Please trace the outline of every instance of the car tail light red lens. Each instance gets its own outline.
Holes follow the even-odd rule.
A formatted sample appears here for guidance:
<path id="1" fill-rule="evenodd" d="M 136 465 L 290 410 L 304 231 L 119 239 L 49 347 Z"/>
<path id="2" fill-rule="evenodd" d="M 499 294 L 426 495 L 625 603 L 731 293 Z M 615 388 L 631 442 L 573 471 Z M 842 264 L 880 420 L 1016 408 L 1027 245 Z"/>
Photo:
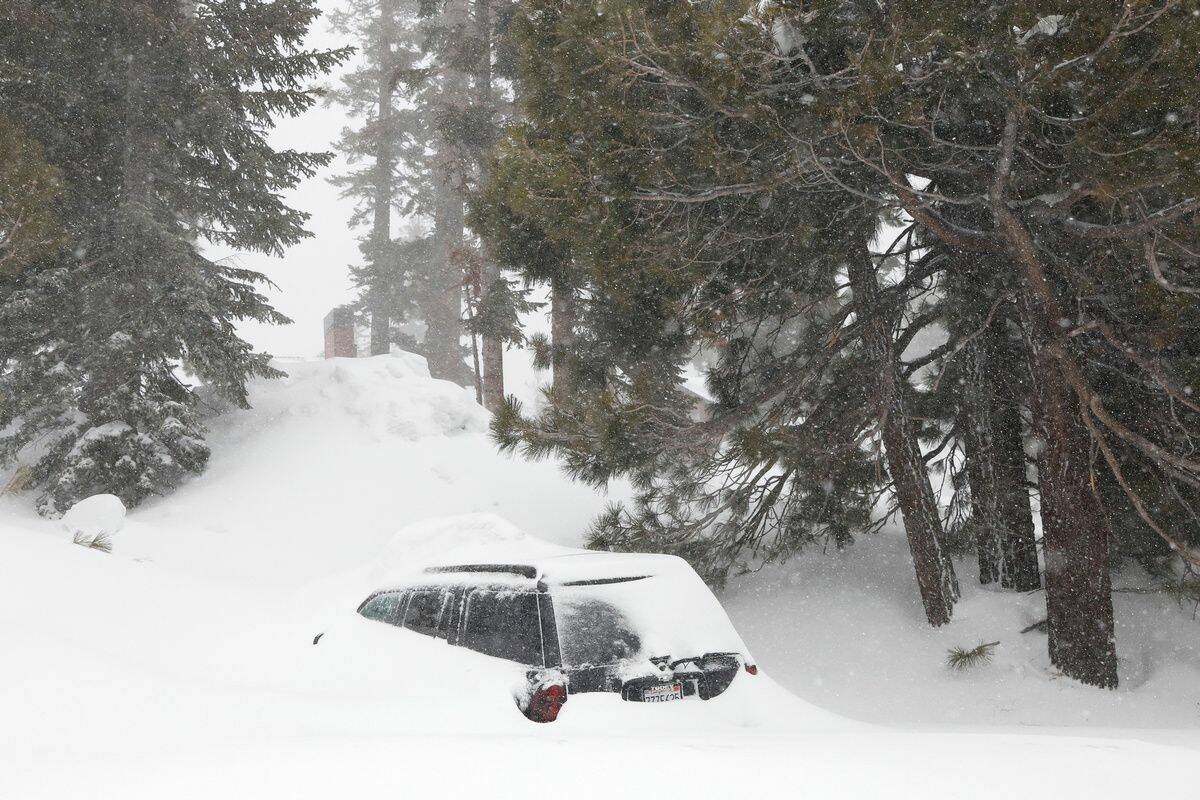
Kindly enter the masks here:
<path id="1" fill-rule="evenodd" d="M 745 664 L 745 670 L 748 674 L 753 675 L 758 675 L 758 667 L 754 664 Z"/>
<path id="2" fill-rule="evenodd" d="M 560 684 L 549 684 L 537 690 L 531 698 L 529 703 L 528 718 L 536 722 L 552 722 L 556 720 L 563 704 L 567 698 L 565 687 Z"/>

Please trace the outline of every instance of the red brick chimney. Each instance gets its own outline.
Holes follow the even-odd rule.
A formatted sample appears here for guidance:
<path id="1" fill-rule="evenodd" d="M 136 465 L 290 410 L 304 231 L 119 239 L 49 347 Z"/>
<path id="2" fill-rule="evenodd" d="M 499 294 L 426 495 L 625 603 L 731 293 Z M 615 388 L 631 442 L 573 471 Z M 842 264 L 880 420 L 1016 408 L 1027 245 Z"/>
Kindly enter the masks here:
<path id="1" fill-rule="evenodd" d="M 353 358 L 357 356 L 356 349 L 353 312 L 349 309 L 344 307 L 339 307 L 329 312 L 324 319 L 324 344 L 325 358 L 344 357 Z"/>

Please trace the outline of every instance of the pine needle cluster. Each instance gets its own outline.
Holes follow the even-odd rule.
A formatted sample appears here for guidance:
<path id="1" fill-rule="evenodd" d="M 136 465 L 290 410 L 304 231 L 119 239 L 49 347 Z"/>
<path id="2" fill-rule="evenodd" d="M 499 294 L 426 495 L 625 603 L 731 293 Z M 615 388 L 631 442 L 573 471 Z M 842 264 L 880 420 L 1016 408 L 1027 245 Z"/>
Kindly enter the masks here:
<path id="1" fill-rule="evenodd" d="M 949 668 L 956 671 L 965 671 L 989 663 L 993 657 L 995 648 L 999 645 L 999 641 L 978 644 L 972 648 L 954 647 L 947 651 L 946 663 Z"/>
<path id="2" fill-rule="evenodd" d="M 81 531 L 73 535 L 73 543 L 87 548 L 101 551 L 105 553 L 111 553 L 113 548 L 111 536 L 106 533 L 100 533 L 93 535 Z"/>

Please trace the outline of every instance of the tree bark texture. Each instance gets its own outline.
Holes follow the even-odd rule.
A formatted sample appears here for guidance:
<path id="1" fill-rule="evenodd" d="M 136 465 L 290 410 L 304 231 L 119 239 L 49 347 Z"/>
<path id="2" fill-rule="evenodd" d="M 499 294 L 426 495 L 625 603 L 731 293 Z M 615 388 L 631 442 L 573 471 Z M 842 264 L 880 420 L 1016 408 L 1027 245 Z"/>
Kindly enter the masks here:
<path id="1" fill-rule="evenodd" d="M 1045 575 L 1050 661 L 1065 674 L 1082 682 L 1108 688 L 1118 683 L 1110 576 L 1108 562 L 1110 533 L 1107 520 L 1095 486 L 1089 434 L 1081 419 L 1079 401 L 1063 374 L 1057 359 L 1047 348 L 1035 342 L 1031 353 L 1036 389 L 1035 426 L 1041 445 L 1038 466 L 1046 570 Z M 1037 299 L 1028 299 L 1033 315 L 1040 313 Z"/>
<path id="2" fill-rule="evenodd" d="M 903 379 L 898 371 L 891 332 L 891 313 L 880 306 L 879 291 L 871 254 L 863 252 L 848 267 L 851 286 L 865 324 L 863 336 L 868 354 L 879 371 L 876 399 L 886 460 L 912 555 L 918 586 L 928 621 L 934 627 L 949 623 L 959 592 L 959 588 L 951 560 L 943 551 L 941 522 L 914 426 L 907 414 Z"/>
<path id="3" fill-rule="evenodd" d="M 981 583 L 999 582 L 1003 587 L 1023 591 L 1035 590 L 1041 586 L 1032 514 L 1025 476 L 1025 456 L 1019 403 L 1012 386 L 1019 365 L 1011 362 L 1019 359 L 1007 339 L 1005 319 L 992 322 L 964 349 L 963 358 L 966 463 L 971 492 Z"/>
<path id="4" fill-rule="evenodd" d="M 431 374 L 435 378 L 450 380 L 465 386 L 473 384 L 473 374 L 462 358 L 462 310 L 465 172 L 468 156 L 463 150 L 460 134 L 454 127 L 468 98 L 467 75 L 456 65 L 457 49 L 452 46 L 438 60 L 439 95 L 434 108 L 436 151 L 433 167 L 435 200 L 434 205 L 434 262 L 431 266 L 432 292 L 424 313 L 426 319 L 425 348 Z M 446 26 L 464 25 L 470 22 L 465 0 L 448 0 L 443 11 Z"/>
<path id="5" fill-rule="evenodd" d="M 551 346 L 553 379 L 552 390 L 558 394 L 568 394 L 574 390 L 575 382 L 572 351 L 574 343 L 577 308 L 577 301 L 574 289 L 561 277 L 551 281 Z"/>
<path id="6" fill-rule="evenodd" d="M 391 220 L 395 155 L 391 133 L 393 87 L 391 77 L 392 48 L 395 37 L 394 23 L 395 11 L 395 0 L 380 0 L 379 36 L 377 58 L 379 65 L 379 80 L 377 106 L 374 177 L 373 222 L 370 244 L 375 277 L 378 283 L 386 270 L 385 261 L 391 248 Z M 370 317 L 370 354 L 374 356 L 390 352 L 390 313 L 387 288 L 377 285 L 368 288 L 368 302 Z"/>
<path id="7" fill-rule="evenodd" d="M 474 13 L 479 52 L 479 59 L 475 76 L 475 101 L 478 108 L 488 112 L 487 124 L 490 129 L 493 100 L 492 73 L 492 17 L 490 0 L 474 0 Z M 500 409 L 504 401 L 504 367 L 503 363 L 504 347 L 501 337 L 492 332 L 485 332 L 482 337 L 483 406 L 494 413 Z M 485 297 L 503 279 L 499 267 L 490 259 L 484 242 L 482 249 L 481 290 Z M 481 184 L 487 180 L 490 146 L 485 146 L 481 152 L 478 165 Z"/>

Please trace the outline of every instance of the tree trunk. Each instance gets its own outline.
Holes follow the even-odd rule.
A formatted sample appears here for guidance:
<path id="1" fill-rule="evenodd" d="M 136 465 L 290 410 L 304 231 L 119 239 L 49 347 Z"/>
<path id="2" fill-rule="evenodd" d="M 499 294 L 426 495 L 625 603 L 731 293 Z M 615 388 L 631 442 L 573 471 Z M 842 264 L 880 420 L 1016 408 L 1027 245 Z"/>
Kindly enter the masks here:
<path id="1" fill-rule="evenodd" d="M 464 362 L 461 341 L 462 287 L 463 283 L 462 250 L 464 243 L 464 197 L 468 154 L 464 152 L 459 136 L 462 132 L 453 129 L 453 120 L 457 120 L 467 99 L 467 75 L 454 63 L 460 55 L 457 48 L 452 43 L 438 58 L 439 95 L 436 102 L 433 120 L 437 150 L 433 165 L 435 201 L 434 224 L 434 263 L 430 265 L 432 274 L 432 293 L 424 315 L 426 319 L 425 348 L 431 374 L 435 378 L 450 380 L 465 386 L 473 384 L 471 371 Z M 465 0 L 448 0 L 442 14 L 447 31 L 469 22 Z"/>
<path id="2" fill-rule="evenodd" d="M 568 394 L 574 390 L 575 382 L 572 348 L 574 344 L 577 309 L 577 301 L 574 290 L 563 278 L 557 278 L 551 281 L 551 345 L 553 380 L 552 391 L 561 395 Z"/>
<path id="3" fill-rule="evenodd" d="M 1113 688 L 1118 682 L 1108 554 L 1109 528 L 1095 485 L 1091 459 L 1091 441 L 1082 414 L 1087 413 L 1068 379 L 1067 369 L 1082 373 L 1061 333 L 1061 321 L 1066 318 L 1052 277 L 1047 271 L 1030 232 L 1005 204 L 1005 187 L 1020 131 L 1020 110 L 1014 107 L 1007 116 L 991 199 L 993 222 L 1023 274 L 1023 300 L 1035 397 L 1035 428 L 1042 441 L 1038 460 L 1046 570 L 1046 586 L 1050 661 L 1068 676 L 1095 686 Z"/>
<path id="4" fill-rule="evenodd" d="M 490 0 L 475 0 L 474 7 L 475 23 L 479 49 L 479 60 L 474 78 L 475 82 L 475 101 L 478 109 L 488 112 L 486 124 L 489 130 L 492 123 L 491 113 L 493 102 L 492 79 L 492 20 Z M 493 412 L 498 411 L 504 402 L 504 371 L 503 362 L 504 348 L 502 339 L 494 333 L 486 332 L 482 335 L 483 406 Z M 502 278 L 500 268 L 488 257 L 486 244 L 481 243 L 483 264 L 482 271 L 481 290 L 485 297 Z M 488 162 L 491 152 L 490 140 L 482 149 L 478 161 L 480 184 L 485 183 L 488 175 Z"/>
<path id="5" fill-rule="evenodd" d="M 998 385 L 997 376 L 1013 374 L 1013 369 L 1003 368 L 992 374 L 990 382 L 993 388 L 994 408 L 992 415 L 994 474 L 998 499 L 997 514 L 1002 526 L 1000 541 L 1000 582 L 1003 587 L 1021 591 L 1032 591 L 1041 587 L 1035 532 L 1026 473 L 1026 454 L 1024 448 L 1021 412 L 1017 399 Z M 997 352 L 1011 361 L 1018 360 L 1020 355 L 1006 338 L 998 342 Z"/>
<path id="6" fill-rule="evenodd" d="M 1118 682 L 1108 555 L 1109 526 L 1094 485 L 1089 435 L 1081 419 L 1078 401 L 1055 356 L 1037 342 L 1031 352 L 1035 386 L 1035 425 L 1041 444 L 1038 466 L 1046 573 L 1046 588 L 1050 661 L 1071 678 L 1102 687 L 1115 687 Z M 1038 302 L 1030 297 L 1031 312 L 1038 314 Z"/>
<path id="7" fill-rule="evenodd" d="M 462 284 L 460 260 L 463 243 L 463 210 L 462 197 L 452 186 L 442 182 L 436 187 L 439 194 L 435 208 L 434 222 L 435 258 L 431 266 L 433 289 L 424 312 L 427 327 L 424 338 L 425 351 L 431 375 L 435 378 L 453 381 L 468 386 L 472 381 L 469 370 L 464 362 L 461 343 Z"/>
<path id="8" fill-rule="evenodd" d="M 377 135 L 375 145 L 373 220 L 370 248 L 375 283 L 368 289 L 368 303 L 370 314 L 370 354 L 374 356 L 390 353 L 391 336 L 390 325 L 389 292 L 382 284 L 391 243 L 391 220 L 395 156 L 391 133 L 393 87 L 391 77 L 392 48 L 395 37 L 394 24 L 395 0 L 380 0 L 379 36 L 377 57 L 380 73 L 377 104 Z"/>
<path id="9" fill-rule="evenodd" d="M 1003 329 L 1007 322 L 1002 319 L 990 324 L 963 351 L 965 385 L 963 410 L 967 468 L 971 492 L 981 584 L 999 581 L 1003 587 L 1024 591 L 1036 590 L 1041 584 L 1037 558 L 1033 520 L 1025 478 L 1025 462 L 1019 406 L 1011 385 L 1017 380 L 1013 353 Z"/>
<path id="10" fill-rule="evenodd" d="M 991 414 L 993 406 L 988 396 L 986 347 L 977 339 L 965 348 L 961 357 L 964 382 L 963 402 L 960 410 L 966 469 L 969 483 L 980 583 L 986 585 L 1000 581 L 1001 561 L 997 482 L 992 448 L 994 432 Z"/>
<path id="11" fill-rule="evenodd" d="M 503 343 L 499 337 L 490 335 L 483 335 L 482 341 L 483 383 L 482 393 L 484 407 L 493 412 L 497 411 L 502 405 L 504 401 L 504 368 L 503 364 L 504 348 Z"/>
<path id="12" fill-rule="evenodd" d="M 879 371 L 876 401 L 882 424 L 882 434 L 887 464 L 903 519 L 921 597 L 929 623 L 936 627 L 950 622 L 959 589 L 952 562 L 942 549 L 942 529 L 937 507 L 913 424 L 907 414 L 904 383 L 897 367 L 891 332 L 891 313 L 880 306 L 878 286 L 871 254 L 862 252 L 849 266 L 849 276 L 860 319 L 865 321 L 863 337 L 871 359 Z"/>

